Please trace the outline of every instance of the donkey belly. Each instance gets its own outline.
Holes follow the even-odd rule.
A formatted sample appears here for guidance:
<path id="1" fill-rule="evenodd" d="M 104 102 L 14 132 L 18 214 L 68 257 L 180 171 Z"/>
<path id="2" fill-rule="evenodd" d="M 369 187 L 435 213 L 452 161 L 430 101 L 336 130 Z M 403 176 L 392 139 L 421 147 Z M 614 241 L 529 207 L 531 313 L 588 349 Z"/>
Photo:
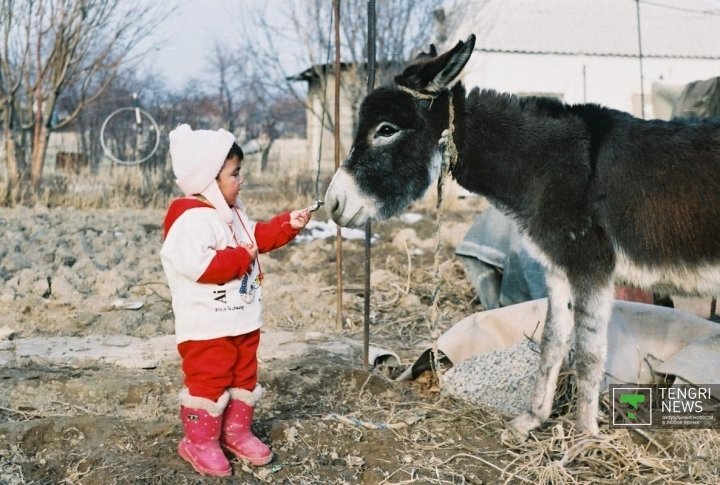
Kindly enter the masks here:
<path id="1" fill-rule="evenodd" d="M 679 294 L 691 296 L 715 296 L 720 295 L 720 263 L 695 265 L 667 265 L 649 266 L 636 263 L 619 253 L 617 257 L 614 275 L 616 281 L 647 289 L 651 289 L 664 294 Z"/>
<path id="2" fill-rule="evenodd" d="M 616 256 L 613 277 L 616 283 L 627 284 L 669 295 L 706 296 L 720 296 L 720 261 L 711 263 L 689 265 L 691 264 L 662 264 L 650 265 L 636 262 L 627 257 L 623 252 L 615 249 Z M 524 241 L 526 248 L 530 254 L 547 268 L 551 268 L 555 265 L 551 258 L 546 254 L 529 238 L 525 236 Z"/>

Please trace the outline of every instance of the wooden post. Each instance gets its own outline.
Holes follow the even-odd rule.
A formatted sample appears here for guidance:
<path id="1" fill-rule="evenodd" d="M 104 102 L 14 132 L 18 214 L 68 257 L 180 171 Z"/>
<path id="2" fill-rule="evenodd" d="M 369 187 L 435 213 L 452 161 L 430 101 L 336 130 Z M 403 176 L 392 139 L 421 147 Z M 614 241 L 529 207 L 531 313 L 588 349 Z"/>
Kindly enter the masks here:
<path id="1" fill-rule="evenodd" d="M 341 74 L 340 65 L 340 0 L 333 0 L 334 20 L 335 50 L 334 73 L 335 80 L 334 85 L 334 118 L 333 122 L 334 134 L 334 162 L 335 172 L 339 168 L 340 162 L 340 79 Z M 342 240 L 341 229 L 338 225 L 336 229 L 336 278 L 337 282 L 336 297 L 336 331 L 342 331 L 342 296 L 343 290 L 342 259 Z"/>

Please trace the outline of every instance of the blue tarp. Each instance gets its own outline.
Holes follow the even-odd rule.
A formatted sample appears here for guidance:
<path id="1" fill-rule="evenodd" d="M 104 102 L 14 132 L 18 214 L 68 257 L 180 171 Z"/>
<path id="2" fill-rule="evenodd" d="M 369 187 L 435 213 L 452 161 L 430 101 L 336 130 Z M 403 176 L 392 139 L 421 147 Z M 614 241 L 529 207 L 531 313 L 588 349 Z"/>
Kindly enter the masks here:
<path id="1" fill-rule="evenodd" d="M 479 215 L 455 251 L 474 287 L 484 309 L 491 309 L 546 297 L 547 289 L 542 265 L 528 253 L 523 243 L 523 239 L 515 222 L 491 205 Z"/>

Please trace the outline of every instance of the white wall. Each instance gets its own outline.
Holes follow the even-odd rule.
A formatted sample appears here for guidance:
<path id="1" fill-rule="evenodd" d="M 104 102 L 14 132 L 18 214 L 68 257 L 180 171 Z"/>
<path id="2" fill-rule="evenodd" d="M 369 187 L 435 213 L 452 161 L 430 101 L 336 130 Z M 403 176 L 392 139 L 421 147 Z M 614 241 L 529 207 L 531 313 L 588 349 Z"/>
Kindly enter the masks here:
<path id="1" fill-rule="evenodd" d="M 640 95 L 640 63 L 636 58 L 486 53 L 476 51 L 463 72 L 462 79 L 467 86 L 475 86 L 513 93 L 560 93 L 564 101 L 570 103 L 592 102 L 640 115 L 638 106 L 633 110 L 633 95 Z M 720 61 L 689 59 L 665 59 L 643 58 L 646 118 L 653 118 L 650 96 L 653 82 L 659 81 L 668 84 L 683 84 L 720 75 Z"/>
<path id="2" fill-rule="evenodd" d="M 323 111 L 322 95 L 323 95 L 319 81 L 315 80 L 308 91 L 308 101 L 310 108 L 306 110 L 307 121 L 306 136 L 307 140 L 306 169 L 316 170 L 318 156 L 320 148 L 320 137 L 322 132 L 322 152 L 321 157 L 323 166 L 329 166 L 334 168 L 334 162 L 335 144 L 333 131 L 322 127 L 320 116 Z M 341 164 L 352 144 L 354 120 L 349 93 L 345 85 L 341 82 L 340 93 L 340 160 Z M 334 100 L 335 78 L 333 74 L 327 73 L 324 97 L 328 101 L 325 116 L 332 120 L 335 110 Z M 345 70 L 342 74 L 345 83 L 349 84 L 352 80 L 348 78 L 355 74 Z"/>

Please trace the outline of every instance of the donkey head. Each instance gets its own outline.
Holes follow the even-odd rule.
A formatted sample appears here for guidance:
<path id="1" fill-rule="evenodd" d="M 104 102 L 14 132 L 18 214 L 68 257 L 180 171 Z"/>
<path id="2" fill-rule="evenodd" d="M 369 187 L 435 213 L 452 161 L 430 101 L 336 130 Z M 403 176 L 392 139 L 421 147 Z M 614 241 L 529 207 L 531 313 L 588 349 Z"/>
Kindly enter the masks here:
<path id="1" fill-rule="evenodd" d="M 447 86 L 458 75 L 469 59 L 474 47 L 475 38 L 472 34 L 466 42 L 461 42 L 444 54 L 437 56 L 433 45 L 428 53 L 423 53 L 395 79 L 396 86 L 379 88 L 370 93 L 361 104 L 357 133 L 348 157 L 333 177 L 326 193 L 326 205 L 334 221 L 341 226 L 358 227 L 371 217 L 386 219 L 401 212 L 413 201 L 421 197 L 439 174 L 441 162 L 438 144 L 442 131 L 448 127 Z M 444 96 L 445 102 L 432 102 Z"/>

